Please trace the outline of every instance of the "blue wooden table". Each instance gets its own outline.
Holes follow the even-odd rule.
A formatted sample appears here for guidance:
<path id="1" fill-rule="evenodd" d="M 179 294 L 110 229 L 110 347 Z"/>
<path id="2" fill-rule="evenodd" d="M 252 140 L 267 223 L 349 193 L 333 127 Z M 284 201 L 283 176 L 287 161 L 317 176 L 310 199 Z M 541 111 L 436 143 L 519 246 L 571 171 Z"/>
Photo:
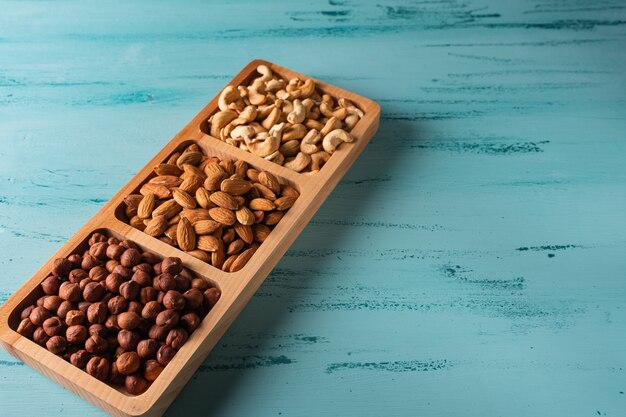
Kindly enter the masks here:
<path id="1" fill-rule="evenodd" d="M 405 1 L 313 0 L 309 2 L 153 2 L 0 1 L 0 303 L 7 298 L 252 58 L 264 58 L 372 98 L 383 106 L 379 133 L 168 411 L 167 416 L 209 415 L 214 416 L 625 416 L 626 410 L 626 5 L 623 0 Z M 0 356 L 0 416 L 101 416 L 102 412 L 1 351 Z"/>

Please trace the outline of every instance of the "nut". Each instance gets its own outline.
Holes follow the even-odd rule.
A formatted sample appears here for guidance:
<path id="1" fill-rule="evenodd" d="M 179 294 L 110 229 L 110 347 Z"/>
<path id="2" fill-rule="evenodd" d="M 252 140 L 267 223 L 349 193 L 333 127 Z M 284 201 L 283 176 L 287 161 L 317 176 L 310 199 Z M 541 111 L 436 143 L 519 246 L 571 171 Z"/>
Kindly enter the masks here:
<path id="1" fill-rule="evenodd" d="M 63 331 L 63 323 L 60 318 L 55 316 L 56 317 L 51 317 L 45 320 L 42 326 L 46 334 L 50 337 L 60 335 Z"/>
<path id="2" fill-rule="evenodd" d="M 117 336 L 117 341 L 120 347 L 128 351 L 135 350 L 138 346 L 140 339 L 139 335 L 133 331 L 122 329 L 124 330 L 120 330 Z"/>
<path id="3" fill-rule="evenodd" d="M 171 310 L 165 310 L 158 314 L 155 321 L 156 325 L 162 327 L 166 330 L 169 330 L 173 328 L 177 325 L 180 318 L 179 314 L 175 311 Z"/>
<path id="4" fill-rule="evenodd" d="M 165 344 L 161 346 L 157 352 L 156 356 L 156 360 L 163 366 L 167 366 L 168 363 L 172 360 L 176 353 L 176 350 L 170 346 Z"/>
<path id="5" fill-rule="evenodd" d="M 75 366 L 81 369 L 85 368 L 87 364 L 91 357 L 91 356 L 86 350 L 82 349 L 71 354 L 70 358 L 70 362 Z"/>
<path id="6" fill-rule="evenodd" d="M 125 382 L 124 384 L 126 389 L 129 393 L 133 395 L 137 395 L 141 394 L 147 390 L 150 384 L 145 379 L 138 375 L 130 375 L 125 378 Z"/>
<path id="7" fill-rule="evenodd" d="M 168 334 L 166 338 L 166 344 L 177 350 L 181 348 L 188 339 L 189 335 L 188 335 L 187 331 L 181 328 L 173 328 Z"/>
<path id="8" fill-rule="evenodd" d="M 129 375 L 135 373 L 139 368 L 141 364 L 139 356 L 136 352 L 125 352 L 118 357 L 115 363 L 118 372 L 124 375 Z"/>
<path id="9" fill-rule="evenodd" d="M 159 344 L 156 340 L 152 339 L 146 339 L 139 342 L 137 346 L 137 353 L 141 359 L 146 360 L 154 357 L 159 349 Z"/>
<path id="10" fill-rule="evenodd" d="M 71 262 L 67 259 L 63 258 L 59 258 L 54 260 L 53 265 L 52 272 L 55 276 L 62 277 L 66 277 L 71 270 L 73 266 Z"/>
<path id="11" fill-rule="evenodd" d="M 156 380 L 163 370 L 165 368 L 156 360 L 152 359 L 147 361 L 146 360 L 143 376 L 146 380 L 152 382 Z"/>
<path id="12" fill-rule="evenodd" d="M 139 315 L 134 312 L 122 312 L 117 317 L 118 325 L 123 329 L 128 330 L 132 330 L 139 326 L 141 319 Z"/>
<path id="13" fill-rule="evenodd" d="M 117 315 L 125 311 L 128 307 L 128 301 L 124 297 L 120 296 L 115 296 L 110 299 L 107 304 L 107 307 L 110 313 Z"/>
<path id="14" fill-rule="evenodd" d="M 24 317 L 18 326 L 17 331 L 20 335 L 21 335 L 28 338 L 32 338 L 35 331 L 37 327 L 34 325 L 28 317 L 25 318 Z"/>
<path id="15" fill-rule="evenodd" d="M 96 356 L 93 356 L 88 362 L 86 366 L 86 372 L 90 375 L 104 382 L 108 377 L 110 372 L 110 365 L 107 359 Z"/>
<path id="16" fill-rule="evenodd" d="M 104 324 L 107 318 L 108 310 L 106 304 L 102 302 L 98 302 L 93 304 L 88 307 L 87 312 L 87 318 L 90 323 L 95 324 Z"/>
<path id="17" fill-rule="evenodd" d="M 39 306 L 40 307 L 35 307 L 31 312 L 29 316 L 30 321 L 36 326 L 42 326 L 45 321 L 46 320 L 51 317 L 51 315 L 49 311 L 43 307 Z"/>
<path id="18" fill-rule="evenodd" d="M 151 321 L 155 320 L 157 316 L 163 309 L 161 303 L 154 301 L 148 301 L 144 306 L 141 313 L 141 317 L 147 320 Z"/>
<path id="19" fill-rule="evenodd" d="M 61 282 L 57 276 L 48 276 L 41 284 L 41 286 L 45 294 L 50 295 L 56 295 L 58 292 Z"/>
<path id="20" fill-rule="evenodd" d="M 68 327 L 66 331 L 66 338 L 69 343 L 74 344 L 79 344 L 83 343 L 87 340 L 88 334 L 88 330 L 85 326 L 81 325 L 73 325 Z"/>
<path id="21" fill-rule="evenodd" d="M 166 309 L 177 310 L 181 310 L 185 307 L 186 301 L 185 303 L 185 298 L 180 292 L 173 290 L 169 290 L 165 295 L 163 299 L 163 304 Z"/>
<path id="22" fill-rule="evenodd" d="M 108 344 L 107 340 L 100 336 L 96 334 L 89 337 L 85 342 L 85 348 L 89 353 L 98 354 L 104 353 L 108 348 Z"/>
<path id="23" fill-rule="evenodd" d="M 199 326 L 201 322 L 200 317 L 195 313 L 191 312 L 184 315 L 180 318 L 180 323 L 183 328 L 189 333 L 191 333 L 196 330 Z"/>
<path id="24" fill-rule="evenodd" d="M 50 352 L 58 355 L 64 352 L 67 347 L 67 341 L 64 337 L 56 335 L 51 337 L 46 343 L 46 347 Z"/>
<path id="25" fill-rule="evenodd" d="M 71 310 L 67 312 L 65 319 L 67 326 L 81 325 L 85 322 L 86 316 L 86 314 L 79 310 Z"/>
<path id="26" fill-rule="evenodd" d="M 89 282 L 83 290 L 83 300 L 90 302 L 96 302 L 101 300 L 104 296 L 106 292 L 106 288 L 97 282 Z"/>

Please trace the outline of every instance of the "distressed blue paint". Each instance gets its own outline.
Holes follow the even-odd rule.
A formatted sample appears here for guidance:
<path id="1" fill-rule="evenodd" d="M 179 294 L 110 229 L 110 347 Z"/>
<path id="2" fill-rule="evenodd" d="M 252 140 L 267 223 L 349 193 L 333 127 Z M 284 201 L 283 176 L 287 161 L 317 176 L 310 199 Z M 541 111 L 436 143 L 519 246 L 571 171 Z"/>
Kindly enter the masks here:
<path id="1" fill-rule="evenodd" d="M 396 1 L 222 2 L 51 2 L 0 1 L 0 267 L 0 301 L 4 300 L 162 146 L 246 63 L 259 56 L 378 100 L 384 109 L 379 133 L 172 406 L 166 415 L 263 416 L 289 415 L 564 416 L 626 416 L 626 281 L 626 140 L 626 4 L 619 0 L 597 2 L 538 0 L 503 2 L 491 0 Z M 99 416 L 101 412 L 0 351 L 0 416 L 35 415 Z"/>

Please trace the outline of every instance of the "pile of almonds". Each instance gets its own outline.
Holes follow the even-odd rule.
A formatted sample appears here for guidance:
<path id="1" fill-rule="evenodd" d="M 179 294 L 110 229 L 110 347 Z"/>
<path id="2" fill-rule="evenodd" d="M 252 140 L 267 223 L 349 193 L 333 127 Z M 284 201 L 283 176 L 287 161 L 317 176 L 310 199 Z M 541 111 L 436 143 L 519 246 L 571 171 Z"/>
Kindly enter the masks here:
<path id="1" fill-rule="evenodd" d="M 320 94 L 316 89 L 315 82 L 311 79 L 302 80 L 295 78 L 287 81 L 274 75 L 267 65 L 259 65 L 256 70 L 260 75 L 247 86 L 227 86 L 219 96 L 219 111 L 210 117 L 208 121 L 210 135 L 235 146 L 298 172 L 316 173 L 343 142 L 353 142 L 354 138 L 349 132 L 365 114 L 346 98 L 340 98 L 336 104 L 334 98 L 327 94 Z"/>
<path id="2" fill-rule="evenodd" d="M 89 249 L 83 253 L 56 259 L 51 274 L 41 284 L 44 295 L 22 311 L 18 332 L 96 378 L 114 385 L 123 385 L 128 393 L 138 396 L 148 388 L 200 324 L 202 319 L 216 303 L 221 295 L 220 291 L 201 278 L 196 278 L 184 268 L 179 258 L 169 257 L 161 260 L 152 252 L 142 252 L 134 242 L 94 233 L 89 240 Z"/>
<path id="3" fill-rule="evenodd" d="M 227 272 L 239 271 L 247 263 L 259 246 L 267 237 L 272 229 L 300 195 L 294 188 L 280 183 L 271 173 L 250 168 L 245 161 L 221 160 L 215 157 L 208 158 L 195 143 L 185 149 L 172 155 L 167 161 L 154 167 L 155 176 L 140 188 L 140 194 L 132 194 L 125 197 L 126 213 L 132 226 L 171 245 L 175 246 L 197 258 Z"/>

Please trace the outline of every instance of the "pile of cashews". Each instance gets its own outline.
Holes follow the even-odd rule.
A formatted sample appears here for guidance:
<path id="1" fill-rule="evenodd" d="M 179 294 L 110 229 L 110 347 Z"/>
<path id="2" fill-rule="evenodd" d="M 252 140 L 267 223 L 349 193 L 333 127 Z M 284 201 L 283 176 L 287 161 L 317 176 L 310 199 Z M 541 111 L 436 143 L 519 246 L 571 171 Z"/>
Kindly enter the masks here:
<path id="1" fill-rule="evenodd" d="M 284 166 L 295 171 L 310 174 L 318 171 L 342 143 L 355 141 L 350 131 L 365 114 L 346 98 L 338 98 L 336 106 L 333 97 L 327 94 L 319 94 L 312 79 L 301 80 L 295 77 L 288 82 L 274 75 L 267 65 L 259 65 L 256 70 L 260 75 L 247 86 L 227 86 L 219 96 L 219 111 L 209 118 L 210 135 L 265 159 Z"/>

